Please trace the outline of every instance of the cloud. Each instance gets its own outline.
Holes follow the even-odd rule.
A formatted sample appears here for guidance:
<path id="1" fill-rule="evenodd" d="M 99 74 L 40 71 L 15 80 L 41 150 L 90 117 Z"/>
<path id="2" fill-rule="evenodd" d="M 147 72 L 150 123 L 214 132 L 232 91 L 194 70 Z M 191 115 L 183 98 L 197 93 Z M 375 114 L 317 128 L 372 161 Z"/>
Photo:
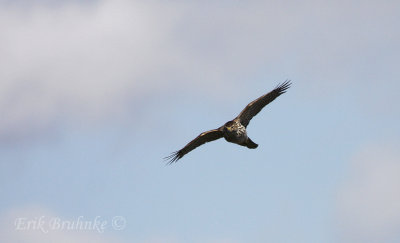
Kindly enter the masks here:
<path id="1" fill-rule="evenodd" d="M 141 98 L 150 94 L 157 98 L 162 91 L 188 85 L 191 90 L 203 89 L 209 92 L 208 85 L 218 86 L 218 71 L 209 70 L 215 67 L 204 68 L 210 61 L 197 59 L 185 50 L 187 41 L 180 42 L 176 37 L 183 12 L 181 6 L 174 4 L 164 4 L 160 2 L 120 1 L 101 1 L 82 4 L 74 2 L 67 2 L 56 6 L 44 4 L 36 4 L 25 7 L 18 5 L 5 5 L 0 11 L 0 29 L 2 33 L 0 40 L 0 48 L 2 52 L 0 59 L 0 111 L 3 115 L 0 124 L 0 141 L 7 142 L 42 133 L 62 121 L 68 123 L 80 121 L 96 121 L 135 112 Z M 202 78 L 204 82 L 199 82 L 194 76 Z M 193 82 L 186 84 L 189 76 Z"/>
<path id="2" fill-rule="evenodd" d="M 0 216 L 0 229 L 1 241 L 12 243 L 22 242 L 29 243 L 45 243 L 49 242 L 72 243 L 97 242 L 101 243 L 122 242 L 121 240 L 115 237 L 111 237 L 105 233 L 100 233 L 88 230 L 60 230 L 56 229 L 52 230 L 49 226 L 50 219 L 58 219 L 61 221 L 71 221 L 71 219 L 66 219 L 60 216 L 48 209 L 41 207 L 31 207 L 27 207 L 10 209 Z M 19 218 L 24 218 L 30 221 L 29 226 L 31 228 L 21 229 L 17 229 L 16 223 Z M 39 221 L 42 216 L 44 224 L 40 228 L 38 223 L 34 227 L 34 222 L 39 222 Z M 22 227 L 27 227 L 28 223 L 27 223 Z"/>
<path id="3" fill-rule="evenodd" d="M 389 145 L 380 145 L 365 148 L 356 155 L 351 162 L 351 168 L 349 176 L 339 192 L 338 197 L 338 214 L 341 237 L 347 242 L 397 242 L 400 238 L 400 162 L 400 154 L 398 150 L 399 146 Z"/>
<path id="4" fill-rule="evenodd" d="M 291 75 L 299 81 L 306 80 L 299 87 L 304 86 L 308 93 L 330 96 L 342 89 L 343 85 L 350 82 L 362 82 L 354 79 L 364 76 L 363 87 L 372 88 L 376 86 L 368 77 L 371 64 L 375 65 L 374 77 L 379 73 L 386 81 L 386 95 L 362 97 L 372 103 L 389 104 L 398 99 L 393 87 L 398 81 L 384 74 L 391 73 L 396 67 L 386 63 L 397 63 L 393 53 L 399 53 L 397 46 L 400 35 L 396 23 L 398 4 L 348 4 L 337 2 L 320 4 L 316 1 L 308 1 L 302 5 L 294 5 L 290 2 L 213 2 L 151 1 L 104 0 L 81 3 L 77 1 L 59 1 L 57 5 L 51 1 L 19 2 L 15 4 L 0 2 L 0 63 L 1 67 L 0 74 L 0 143 L 5 144 L 31 137 L 41 137 L 61 124 L 95 123 L 120 116 L 133 116 L 142 104 L 146 105 L 145 98 L 162 99 L 170 92 L 201 93 L 213 98 L 233 99 L 238 91 L 247 92 L 250 77 L 259 76 L 284 79 Z"/>
<path id="5" fill-rule="evenodd" d="M 153 74 L 163 67 L 163 56 L 170 56 L 168 48 L 162 49 L 162 41 L 166 38 L 164 33 L 170 29 L 169 19 L 159 15 L 159 10 L 137 2 L 129 3 L 122 1 L 106 1 L 85 5 L 75 3 L 66 4 L 59 7 L 35 6 L 26 9 L 15 7 L 2 8 L 0 29 L 4 34 L 0 39 L 0 47 L 4 53 L 0 59 L 1 70 L 0 75 L 0 110 L 4 118 L 0 123 L 0 140 L 20 134 L 25 135 L 32 131 L 46 129 L 59 119 L 99 119 L 126 110 L 130 100 L 142 95 L 153 86 L 155 91 L 164 84 L 157 81 Z M 149 79 L 153 84 L 144 85 Z"/>

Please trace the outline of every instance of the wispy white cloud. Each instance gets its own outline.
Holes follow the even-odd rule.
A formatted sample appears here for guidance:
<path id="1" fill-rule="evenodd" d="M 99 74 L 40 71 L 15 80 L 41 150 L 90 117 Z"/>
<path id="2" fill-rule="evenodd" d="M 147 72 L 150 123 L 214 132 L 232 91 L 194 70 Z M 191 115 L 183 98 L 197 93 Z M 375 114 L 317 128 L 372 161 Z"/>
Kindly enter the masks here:
<path id="1" fill-rule="evenodd" d="M 154 76 L 163 66 L 165 56 L 171 56 L 170 50 L 161 46 L 166 38 L 165 33 L 170 31 L 171 21 L 167 15 L 159 15 L 160 10 L 149 5 L 119 1 L 106 1 L 88 5 L 68 4 L 56 8 L 43 6 L 22 9 L 11 7 L 2 9 L 0 28 L 4 34 L 0 39 L 0 47 L 4 53 L 0 59 L 1 69 L 0 109 L 4 118 L 0 123 L 0 137 L 4 138 L 8 132 L 12 135 L 46 127 L 59 118 L 68 119 L 82 118 L 87 119 L 97 119 L 123 110 L 127 107 L 130 97 L 139 96 L 149 89 L 157 90 L 164 83 Z"/>
<path id="2" fill-rule="evenodd" d="M 372 146 L 364 148 L 355 156 L 351 162 L 351 167 L 348 178 L 339 192 L 338 197 L 338 216 L 340 231 L 340 235 L 345 242 L 397 242 L 400 238 L 400 162 L 399 146 L 391 144 L 384 145 Z"/>
<path id="3" fill-rule="evenodd" d="M 400 50 L 396 48 L 400 35 L 396 24 L 398 4 L 387 2 L 383 3 L 359 4 L 344 2 L 333 2 L 321 4 L 317 1 L 308 1 L 300 5 L 287 2 L 243 2 L 232 3 L 196 2 L 131 1 L 123 0 L 112 1 L 104 0 L 81 3 L 77 1 L 61 1 L 56 5 L 38 1 L 33 4 L 2 4 L 0 10 L 0 66 L 0 112 L 3 118 L 0 122 L 0 141 L 18 140 L 33 134 L 40 134 L 61 122 L 99 120 L 117 115 L 132 114 L 138 99 L 149 94 L 158 97 L 161 93 L 183 87 L 186 92 L 200 92 L 217 97 L 223 92 L 225 98 L 229 98 L 233 91 L 246 88 L 249 75 L 271 73 L 271 77 L 285 78 L 292 74 L 307 85 L 307 92 L 331 95 L 347 83 L 363 83 L 364 88 L 359 92 L 365 93 L 377 85 L 367 77 L 394 72 L 395 66 L 385 65 L 394 62 Z M 393 102 L 396 96 L 393 87 L 397 84 L 392 76 L 385 75 L 387 95 L 376 95 L 381 98 L 361 98 L 372 103 L 378 99 L 384 105 Z M 376 71 L 364 73 L 374 67 Z M 354 80 L 362 76 L 364 80 Z"/>

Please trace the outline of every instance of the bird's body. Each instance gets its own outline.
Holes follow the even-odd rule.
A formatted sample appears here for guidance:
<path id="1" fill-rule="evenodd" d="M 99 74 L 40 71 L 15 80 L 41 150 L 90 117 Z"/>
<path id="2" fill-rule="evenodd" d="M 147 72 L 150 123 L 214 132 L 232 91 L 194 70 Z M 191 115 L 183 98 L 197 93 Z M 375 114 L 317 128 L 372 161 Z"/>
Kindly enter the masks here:
<path id="1" fill-rule="evenodd" d="M 182 149 L 173 153 L 169 156 L 165 158 L 169 160 L 169 164 L 175 162 L 183 157 L 183 156 L 197 147 L 207 142 L 213 141 L 218 139 L 224 137 L 226 141 L 233 143 L 253 149 L 259 146 L 249 138 L 247 134 L 246 128 L 252 118 L 261 111 L 261 109 L 271 102 L 280 95 L 286 92 L 286 91 L 290 86 L 290 81 L 285 81 L 282 85 L 278 85 L 275 89 L 268 93 L 255 100 L 247 105 L 239 115 L 234 119 L 225 123 L 224 125 L 216 129 L 201 133 L 200 135 L 190 142 Z"/>
<path id="2" fill-rule="evenodd" d="M 223 135 L 226 141 L 234 143 L 241 145 L 244 145 L 247 139 L 247 132 L 245 127 L 236 119 L 226 123 L 223 127 Z"/>
<path id="3" fill-rule="evenodd" d="M 226 141 L 250 148 L 256 148 L 258 145 L 253 142 L 247 135 L 246 127 L 241 124 L 239 119 L 235 119 L 226 123 L 225 124 L 222 129 L 223 131 L 223 135 Z"/>

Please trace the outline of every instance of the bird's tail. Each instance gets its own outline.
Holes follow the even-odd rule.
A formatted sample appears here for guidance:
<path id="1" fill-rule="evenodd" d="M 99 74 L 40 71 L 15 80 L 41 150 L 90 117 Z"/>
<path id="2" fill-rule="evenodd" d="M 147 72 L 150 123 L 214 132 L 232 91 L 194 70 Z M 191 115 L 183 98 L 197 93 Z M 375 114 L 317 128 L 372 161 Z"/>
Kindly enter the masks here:
<path id="1" fill-rule="evenodd" d="M 258 144 L 254 143 L 250 138 L 247 138 L 246 142 L 246 146 L 251 149 L 254 149 L 258 147 Z"/>

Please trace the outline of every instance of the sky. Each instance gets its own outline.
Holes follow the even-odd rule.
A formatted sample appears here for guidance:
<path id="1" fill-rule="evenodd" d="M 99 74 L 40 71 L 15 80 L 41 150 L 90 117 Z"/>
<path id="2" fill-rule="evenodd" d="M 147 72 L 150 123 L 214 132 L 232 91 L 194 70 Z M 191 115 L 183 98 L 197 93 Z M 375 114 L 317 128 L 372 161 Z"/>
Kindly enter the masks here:
<path id="1" fill-rule="evenodd" d="M 400 3 L 396 1 L 223 1 L 33 0 L 0 0 L 0 165 L 0 242 L 104 242 L 175 243 L 196 242 L 219 243 L 264 242 L 400 242 L 400 108 L 400 90 L 398 61 L 400 57 Z M 293 80 L 291 88 L 254 117 L 247 129 L 249 137 L 260 146 L 254 150 L 228 143 L 222 139 L 201 146 L 174 164 L 167 166 L 162 158 L 179 149 L 203 131 L 216 128 L 235 117 L 251 101 L 268 92 L 287 79 Z"/>

